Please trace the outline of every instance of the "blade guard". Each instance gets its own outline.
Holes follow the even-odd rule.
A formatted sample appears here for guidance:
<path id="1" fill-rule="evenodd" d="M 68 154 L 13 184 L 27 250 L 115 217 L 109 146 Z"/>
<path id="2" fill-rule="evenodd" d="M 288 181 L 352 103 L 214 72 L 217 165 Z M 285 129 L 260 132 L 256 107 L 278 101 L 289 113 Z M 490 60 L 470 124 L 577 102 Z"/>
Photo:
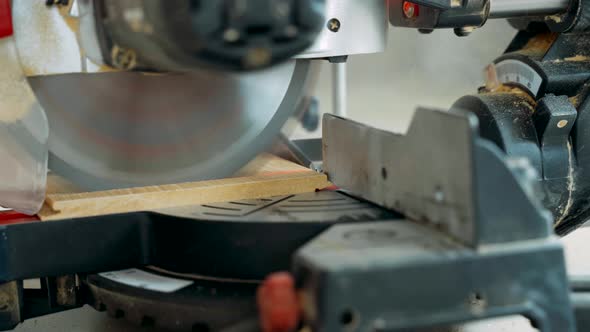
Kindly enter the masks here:
<path id="1" fill-rule="evenodd" d="M 48 148 L 47 144 L 49 131 L 47 119 L 43 110 L 39 105 L 27 82 L 19 61 L 13 37 L 0 38 L 0 95 L 0 206 L 13 209 L 20 212 L 32 215 L 39 211 L 45 199 L 46 183 L 48 167 Z"/>

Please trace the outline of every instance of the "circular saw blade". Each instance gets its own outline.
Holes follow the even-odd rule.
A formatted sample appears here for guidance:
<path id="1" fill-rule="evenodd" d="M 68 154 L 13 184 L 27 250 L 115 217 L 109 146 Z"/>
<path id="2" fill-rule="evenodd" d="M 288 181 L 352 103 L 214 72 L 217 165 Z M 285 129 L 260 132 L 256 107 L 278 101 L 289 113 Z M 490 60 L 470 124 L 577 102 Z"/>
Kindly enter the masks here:
<path id="1" fill-rule="evenodd" d="M 266 148 L 295 110 L 297 105 L 310 86 L 311 64 L 307 61 L 297 60 L 260 72 L 240 74 L 200 71 L 188 73 L 157 75 L 127 72 L 92 74 L 77 74 L 31 77 L 29 81 L 49 120 L 50 170 L 88 189 L 105 189 L 184 182 L 229 176 Z"/>

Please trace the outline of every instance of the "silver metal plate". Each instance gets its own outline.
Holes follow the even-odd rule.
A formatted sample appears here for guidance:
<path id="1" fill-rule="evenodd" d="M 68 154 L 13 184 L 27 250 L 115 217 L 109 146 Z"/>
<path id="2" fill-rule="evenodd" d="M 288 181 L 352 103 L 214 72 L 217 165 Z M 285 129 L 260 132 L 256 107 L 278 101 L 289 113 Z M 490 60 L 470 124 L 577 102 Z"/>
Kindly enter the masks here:
<path id="1" fill-rule="evenodd" d="M 324 137 L 324 169 L 331 181 L 340 187 L 374 203 L 401 212 L 409 219 L 428 222 L 445 230 L 455 238 L 473 244 L 476 232 L 474 222 L 476 215 L 473 178 L 472 174 L 474 167 L 472 139 L 477 127 L 473 117 L 443 112 L 418 109 L 407 135 L 403 136 L 380 130 L 330 115 L 325 115 L 323 123 Z"/>
<path id="2" fill-rule="evenodd" d="M 502 84 L 515 84 L 522 87 L 534 96 L 537 96 L 543 83 L 543 78 L 530 66 L 520 61 L 508 59 L 500 62 L 495 65 L 498 79 Z"/>
<path id="3" fill-rule="evenodd" d="M 298 60 L 268 70 L 247 74 L 232 74 L 201 71 L 183 74 L 152 75 L 137 73 L 72 74 L 34 77 L 28 78 L 32 88 L 48 116 L 50 128 L 50 169 L 89 189 L 101 189 L 183 182 L 229 176 L 267 147 L 292 113 L 313 82 L 310 61 Z"/>
<path id="4" fill-rule="evenodd" d="M 192 219 L 249 222 L 255 222 L 262 221 L 270 223 L 280 223 L 291 222 L 298 223 L 331 222 L 340 221 L 344 222 L 357 221 L 361 222 L 370 221 L 396 219 L 396 214 L 366 202 L 350 197 L 338 192 L 328 191 L 320 191 L 312 193 L 247 200 L 164 209 L 156 212 L 172 216 Z"/>
<path id="5" fill-rule="evenodd" d="M 326 5 L 326 23 L 321 33 L 312 46 L 296 58 L 318 58 L 364 54 L 379 53 L 385 51 L 387 43 L 389 25 L 388 18 L 388 2 L 381 0 L 327 0 Z"/>

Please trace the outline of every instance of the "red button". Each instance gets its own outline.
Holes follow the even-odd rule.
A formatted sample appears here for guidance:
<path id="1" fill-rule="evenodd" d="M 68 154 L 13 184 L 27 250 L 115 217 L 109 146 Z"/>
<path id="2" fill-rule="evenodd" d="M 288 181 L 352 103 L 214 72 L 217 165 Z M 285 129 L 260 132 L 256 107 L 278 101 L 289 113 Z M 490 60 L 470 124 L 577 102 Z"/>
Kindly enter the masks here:
<path id="1" fill-rule="evenodd" d="M 11 15 L 10 0 L 0 0 L 0 38 L 11 36 L 13 33 L 13 27 Z"/>

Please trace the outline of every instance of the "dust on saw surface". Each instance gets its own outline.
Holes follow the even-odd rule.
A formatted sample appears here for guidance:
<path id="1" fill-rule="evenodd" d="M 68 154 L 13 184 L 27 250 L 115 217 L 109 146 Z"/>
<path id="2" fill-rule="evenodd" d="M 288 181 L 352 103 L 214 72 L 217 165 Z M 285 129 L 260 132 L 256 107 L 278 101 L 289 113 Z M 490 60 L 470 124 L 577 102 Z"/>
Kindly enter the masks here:
<path id="1" fill-rule="evenodd" d="M 92 192 L 84 192 L 79 190 L 73 185 L 60 177 L 51 174 L 48 178 L 48 187 L 46 199 L 43 209 L 39 213 L 40 219 L 44 221 L 140 211 L 146 211 L 165 208 L 249 199 L 256 199 L 268 197 L 312 192 L 329 186 L 326 175 L 318 173 L 304 167 L 269 154 L 263 154 L 236 173 L 235 177 L 216 180 L 145 187 Z"/>

